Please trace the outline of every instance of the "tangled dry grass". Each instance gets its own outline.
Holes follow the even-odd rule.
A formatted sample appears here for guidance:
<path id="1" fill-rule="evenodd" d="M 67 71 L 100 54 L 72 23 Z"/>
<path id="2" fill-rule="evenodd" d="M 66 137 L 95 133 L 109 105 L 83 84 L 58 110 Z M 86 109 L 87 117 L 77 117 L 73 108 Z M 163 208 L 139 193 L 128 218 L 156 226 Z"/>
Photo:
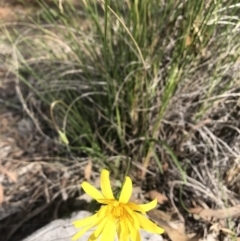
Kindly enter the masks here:
<path id="1" fill-rule="evenodd" d="M 1 121 L 0 125 L 1 129 L 0 142 L 1 155 L 0 156 L 0 183 L 2 191 L 0 194 L 0 219 L 1 227 L 0 231 L 2 240 L 18 240 L 35 230 L 37 226 L 42 225 L 47 221 L 42 220 L 32 221 L 36 217 L 42 216 L 42 213 L 48 212 L 49 214 L 46 220 L 51 220 L 51 216 L 57 219 L 60 204 L 63 203 L 77 195 L 80 190 L 78 184 L 83 178 L 83 171 L 87 161 L 86 159 L 78 160 L 79 159 L 71 160 L 67 158 L 56 158 L 49 156 L 51 152 L 49 148 L 50 142 L 44 144 L 42 138 L 34 138 L 34 131 L 28 133 L 27 140 L 22 137 L 18 127 L 22 128 L 21 122 L 21 118 L 16 118 L 16 114 L 5 110 L 1 115 Z M 26 230 L 22 231 L 22 227 L 27 224 L 30 232 Z M 45 154 L 41 155 L 41 149 Z M 25 129 L 24 133 L 27 134 Z"/>
<path id="2" fill-rule="evenodd" d="M 181 232 L 171 236 L 179 226 L 172 227 L 158 212 L 152 214 L 152 219 L 164 226 L 171 241 L 188 240 L 217 240 L 222 241 L 235 240 L 240 237 L 240 228 L 238 211 L 240 202 L 240 143 L 240 113 L 239 91 L 240 85 L 240 57 L 231 61 L 239 50 L 239 43 L 236 39 L 239 24 L 232 29 L 231 34 L 220 35 L 217 30 L 203 50 L 194 45 L 197 57 L 184 68 L 183 79 L 168 103 L 156 132 L 157 139 L 165 141 L 171 150 L 158 141 L 154 143 L 155 154 L 160 161 L 160 166 L 151 156 L 144 180 L 138 178 L 145 170 L 141 149 L 145 136 L 133 138 L 138 121 L 147 115 L 148 132 L 152 134 L 164 96 L 166 76 L 175 42 L 175 38 L 165 39 L 162 43 L 166 48 L 165 62 L 160 65 L 157 76 L 152 86 L 159 86 L 156 97 L 152 100 L 150 109 L 133 108 L 131 113 L 134 126 L 131 130 L 133 134 L 126 144 L 135 167 L 130 171 L 137 185 L 146 192 L 156 190 L 167 198 L 159 208 L 169 215 L 168 220 L 180 221 L 184 228 Z M 55 201 L 60 202 L 77 197 L 78 183 L 84 178 L 84 170 L 88 163 L 88 158 L 77 158 L 56 141 L 57 137 L 48 113 L 35 92 L 20 83 L 13 63 L 16 52 L 12 51 L 12 46 L 4 46 L 1 61 L 1 68 L 0 101 L 8 107 L 1 110 L 0 167 L 0 182 L 3 190 L 0 214 L 0 221 L 3 225 L 0 236 L 4 235 L 5 240 L 14 240 L 15 235 L 24 225 L 29 220 L 40 214 Z M 21 30 L 31 41 L 31 47 L 26 49 L 25 36 L 20 35 L 15 43 L 33 70 L 41 74 L 41 82 L 31 75 L 26 78 L 40 93 L 70 91 L 71 94 L 88 95 L 97 85 L 102 91 L 107 84 L 102 81 L 89 84 L 86 76 L 80 75 L 85 69 L 73 64 L 76 56 L 63 36 L 56 35 L 52 25 L 43 30 L 33 25 L 21 26 Z M 106 162 L 113 169 L 124 169 L 126 156 L 120 156 L 115 141 L 108 143 L 106 136 L 99 133 L 98 137 L 105 146 L 108 160 L 121 159 L 120 164 Z M 96 107 L 100 120 L 97 124 L 101 123 L 103 117 L 99 113 L 100 109 L 96 100 L 89 99 L 92 105 Z M 89 67 L 95 78 L 100 78 L 99 70 L 94 65 Z M 228 210 L 228 216 L 212 215 L 214 210 Z M 94 48 L 95 35 L 86 36 Z M 53 60 L 49 49 L 58 54 L 59 60 Z M 76 35 L 77 42 L 83 45 L 82 34 Z M 224 38 L 228 44 L 224 48 L 220 45 Z M 81 28 L 89 30 L 90 25 L 87 23 Z M 82 54 L 90 55 L 85 48 Z M 227 208 L 235 208 L 232 214 Z M 98 169 L 98 163 L 94 163 L 94 168 Z M 15 227 L 11 226 L 13 222 L 18 223 Z M 32 56 L 33 49 L 38 53 Z M 81 83 L 74 79 L 81 78 Z M 141 102 L 141 95 L 136 100 Z M 115 98 L 116 102 L 123 100 Z M 53 67 L 59 68 L 57 72 Z M 65 78 L 71 76 L 71 80 Z M 45 46 L 40 45 L 43 41 Z M 96 52 L 100 50 L 96 47 Z M 97 179 L 93 176 L 93 181 Z"/>

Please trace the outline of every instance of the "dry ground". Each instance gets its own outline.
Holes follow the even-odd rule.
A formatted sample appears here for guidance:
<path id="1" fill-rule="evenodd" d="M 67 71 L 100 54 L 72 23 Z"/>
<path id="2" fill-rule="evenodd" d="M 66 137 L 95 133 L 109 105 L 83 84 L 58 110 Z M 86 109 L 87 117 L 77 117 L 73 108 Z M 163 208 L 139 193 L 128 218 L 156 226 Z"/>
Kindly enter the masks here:
<path id="1" fill-rule="evenodd" d="M 81 162 L 77 159 L 72 159 L 68 157 L 55 158 L 59 153 L 59 146 L 38 132 L 33 122 L 21 107 L 15 88 L 14 76 L 10 73 L 7 65 L 1 62 L 0 69 L 0 237 L 7 241 L 19 240 L 50 220 L 57 218 L 59 214 L 70 212 L 76 208 L 72 198 L 77 196 L 79 191 L 77 185 L 86 175 L 86 168 L 89 164 L 89 160 L 85 159 Z M 220 191 L 219 184 L 206 161 L 201 169 L 193 169 L 194 175 L 189 174 L 188 184 L 189 188 L 183 194 L 185 202 L 193 208 L 187 211 L 180 208 L 181 192 L 174 192 L 174 187 L 183 185 L 181 181 L 176 181 L 173 172 L 165 162 L 164 175 L 157 179 L 150 171 L 143 185 L 136 181 L 140 188 L 135 190 L 136 198 L 150 199 L 157 194 L 162 211 L 157 210 L 148 214 L 151 218 L 165 228 L 167 234 L 165 238 L 174 241 L 191 241 L 240 240 L 240 224 L 238 218 L 240 214 L 239 199 L 240 195 L 239 178 L 239 160 L 235 158 L 222 176 L 224 185 Z M 2 22 L 11 22 L 26 18 L 36 10 L 36 6 L 33 4 L 26 7 L 15 1 L 0 1 L 0 18 Z M 224 128 L 218 128 L 213 120 L 215 114 L 226 116 L 226 106 L 221 102 L 222 110 L 216 107 L 217 113 L 212 113 L 203 125 L 193 127 L 191 134 L 197 129 L 203 129 L 202 136 L 210 129 L 216 127 L 215 132 L 224 132 Z M 233 150 L 238 148 L 240 137 L 235 131 L 227 142 Z M 225 199 L 231 200 L 231 207 L 217 209 L 216 206 L 224 207 L 224 202 L 216 194 L 229 196 Z M 7 46 L 0 43 L 1 54 L 11 55 L 11 46 Z M 92 179 L 97 181 L 98 175 L 96 166 L 91 172 Z M 165 123 L 166 128 L 174 128 L 182 132 L 182 127 L 175 127 L 170 123 Z M 236 109 L 236 116 L 240 110 L 236 100 L 232 106 Z M 184 155 L 180 149 L 179 154 L 184 160 Z M 203 179 L 204 186 L 197 179 Z M 226 103 L 232 101 L 225 98 Z M 220 141 L 213 138 L 211 141 Z M 143 193 L 144 185 L 146 189 Z M 206 137 L 205 141 L 210 140 Z"/>

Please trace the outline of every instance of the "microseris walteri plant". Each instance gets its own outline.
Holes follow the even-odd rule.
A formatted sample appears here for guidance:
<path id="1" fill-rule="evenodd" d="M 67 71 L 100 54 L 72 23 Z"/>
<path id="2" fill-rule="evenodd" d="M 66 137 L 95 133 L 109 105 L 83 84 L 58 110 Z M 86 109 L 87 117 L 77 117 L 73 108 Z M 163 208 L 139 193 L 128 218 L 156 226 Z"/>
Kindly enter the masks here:
<path id="1" fill-rule="evenodd" d="M 71 240 L 77 240 L 87 231 L 92 228 L 97 227 L 89 237 L 88 241 L 95 241 L 99 240 L 104 241 L 114 241 L 117 236 L 119 241 L 141 241 L 140 230 L 141 228 L 149 232 L 161 234 L 165 231 L 146 217 L 146 212 L 156 207 L 157 203 L 156 199 L 146 204 L 138 204 L 129 201 L 132 194 L 132 181 L 130 177 L 126 176 L 118 199 L 115 198 L 112 191 L 109 176 L 109 171 L 103 169 L 101 173 L 101 192 L 89 183 L 84 181 L 81 185 L 85 192 L 99 203 L 103 204 L 98 211 L 92 216 L 74 222 L 74 226 L 81 229 L 78 233 L 77 232 Z"/>

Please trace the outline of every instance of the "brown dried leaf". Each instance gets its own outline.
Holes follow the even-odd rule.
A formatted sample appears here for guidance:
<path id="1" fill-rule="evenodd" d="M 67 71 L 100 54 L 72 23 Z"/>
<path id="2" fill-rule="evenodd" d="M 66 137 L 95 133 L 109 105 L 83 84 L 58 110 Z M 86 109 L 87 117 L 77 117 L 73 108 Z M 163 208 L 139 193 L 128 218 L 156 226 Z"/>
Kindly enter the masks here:
<path id="1" fill-rule="evenodd" d="M 14 19 L 15 21 L 14 14 L 11 10 L 11 9 L 6 7 L 4 8 L 5 7 L 0 7 L 0 16 L 1 22 L 12 20 Z"/>
<path id="2" fill-rule="evenodd" d="M 145 197 L 148 198 L 152 200 L 156 198 L 157 198 L 158 203 L 161 204 L 162 204 L 168 201 L 168 198 L 164 195 L 155 190 L 152 190 L 145 194 Z"/>
<path id="3" fill-rule="evenodd" d="M 92 172 L 92 162 L 90 159 L 84 170 L 84 176 L 87 181 L 90 179 Z"/>
<path id="4" fill-rule="evenodd" d="M 169 164 L 166 162 L 165 161 L 162 165 L 162 168 L 165 173 L 169 168 Z"/>
<path id="5" fill-rule="evenodd" d="M 187 36 L 185 40 L 185 45 L 186 47 L 190 46 L 192 42 L 192 38 L 189 36 Z"/>
<path id="6" fill-rule="evenodd" d="M 14 150 L 11 154 L 12 158 L 18 158 L 22 156 L 24 152 L 25 151 L 16 148 L 16 150 Z"/>
<path id="7" fill-rule="evenodd" d="M 152 209 L 154 210 L 150 210 L 148 213 L 148 217 L 149 216 L 156 220 L 161 220 L 159 219 L 166 221 L 171 221 L 171 215 L 167 214 L 167 213 L 157 209 Z"/>
<path id="8" fill-rule="evenodd" d="M 189 209 L 190 213 L 199 215 L 202 218 L 206 220 L 206 219 L 210 217 L 219 219 L 223 219 L 231 217 L 239 217 L 240 215 L 240 205 L 236 205 L 236 206 L 228 208 L 222 209 L 213 210 L 211 209 L 204 209 L 200 207 L 193 208 Z"/>
<path id="9" fill-rule="evenodd" d="M 189 241 L 189 240 L 188 236 L 184 233 L 179 232 L 178 230 L 169 226 L 163 226 L 163 227 L 165 231 L 168 235 L 171 240 L 174 241 Z"/>
<path id="10" fill-rule="evenodd" d="M 3 187 L 0 183 L 0 204 L 2 204 L 4 200 L 4 192 Z"/>
<path id="11" fill-rule="evenodd" d="M 161 227 L 165 230 L 165 232 L 169 237 L 171 240 L 172 241 L 197 241 L 198 239 L 196 235 L 192 236 L 191 238 L 187 236 L 185 232 L 185 228 L 183 223 L 178 223 L 172 222 L 170 221 L 171 217 L 167 214 L 161 211 L 162 212 L 157 212 L 161 210 L 152 210 L 147 213 L 149 217 Z"/>
<path id="12" fill-rule="evenodd" d="M 165 232 L 169 237 L 171 240 L 172 241 L 190 241 L 189 237 L 184 233 L 181 232 L 177 229 L 170 226 L 169 223 L 162 220 L 154 220 L 159 226 L 163 228 Z"/>
<path id="13" fill-rule="evenodd" d="M 0 172 L 1 172 L 6 175 L 7 175 L 10 180 L 15 183 L 17 182 L 17 174 L 14 172 L 7 170 L 5 167 L 1 166 L 0 167 Z"/>

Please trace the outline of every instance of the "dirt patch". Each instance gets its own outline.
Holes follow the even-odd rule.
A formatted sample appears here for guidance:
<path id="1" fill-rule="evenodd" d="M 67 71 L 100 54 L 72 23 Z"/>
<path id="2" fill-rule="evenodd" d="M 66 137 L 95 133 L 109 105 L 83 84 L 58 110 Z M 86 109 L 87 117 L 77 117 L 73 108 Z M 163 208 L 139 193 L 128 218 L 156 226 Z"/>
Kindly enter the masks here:
<path id="1" fill-rule="evenodd" d="M 41 145 L 49 148 L 47 153 L 43 148 L 43 156 L 40 150 L 35 147 L 44 143 L 44 139 L 40 140 L 38 135 L 27 135 L 27 129 L 20 130 L 29 122 L 18 115 L 6 111 L 0 115 L 0 151 L 0 183 L 2 192 L 0 199 L 1 203 L 0 208 L 0 235 L 3 240 L 20 240 L 44 225 L 48 222 L 61 216 L 62 211 L 71 212 L 69 208 L 71 204 L 67 204 L 67 211 L 64 207 L 66 203 L 71 203 L 72 198 L 76 196 L 79 188 L 77 184 L 81 182 L 83 175 L 83 165 L 77 160 L 71 160 L 62 158 L 60 162 L 49 154 L 54 152 L 49 149 L 55 147 L 50 142 Z"/>
<path id="2" fill-rule="evenodd" d="M 31 7 L 27 7 L 20 4 L 17 4 L 11 5 L 8 3 L 0 3 L 0 23 L 12 22 L 17 20 L 21 20 L 32 14 L 33 10 L 33 8 Z"/>
<path id="3" fill-rule="evenodd" d="M 15 15 L 12 10 L 12 8 L 2 7 L 0 7 L 0 17 L 1 21 L 5 22 L 6 21 L 13 20 L 15 19 Z"/>
<path id="4" fill-rule="evenodd" d="M 79 2 L 76 0 L 72 0 L 62 1 L 62 4 L 59 3 L 59 1 L 45 1 L 20 0 L 10 0 L 12 1 L 6 0 L 0 0 L 0 23 L 11 22 L 18 20 L 26 19 L 28 17 L 33 16 L 35 15 L 37 11 L 41 10 L 40 3 L 41 1 L 45 6 L 49 6 L 51 7 L 60 9 L 60 8 L 65 6 L 66 3 L 72 4 L 75 6 L 79 5 Z"/>

